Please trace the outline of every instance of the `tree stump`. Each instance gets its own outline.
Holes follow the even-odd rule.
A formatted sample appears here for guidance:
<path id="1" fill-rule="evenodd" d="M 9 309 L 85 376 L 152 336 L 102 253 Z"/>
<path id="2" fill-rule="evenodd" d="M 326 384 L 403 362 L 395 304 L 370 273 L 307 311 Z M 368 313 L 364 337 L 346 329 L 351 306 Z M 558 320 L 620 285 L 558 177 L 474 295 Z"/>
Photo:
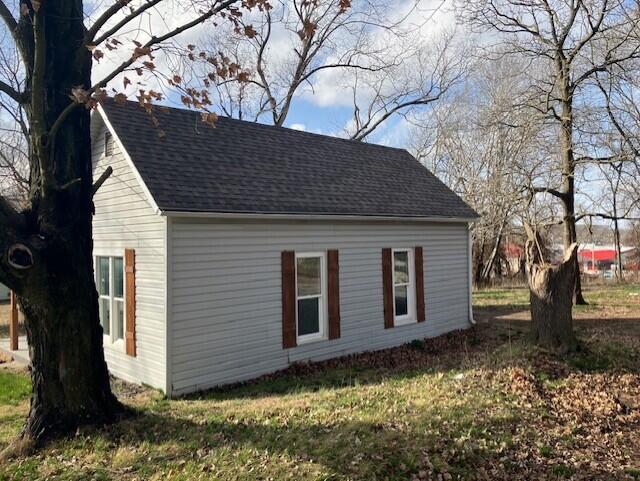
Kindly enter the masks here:
<path id="1" fill-rule="evenodd" d="M 530 305 L 532 325 L 532 336 L 535 343 L 540 346 L 563 354 L 577 349 L 578 344 L 574 333 L 572 316 L 573 298 L 577 265 L 577 254 L 578 246 L 575 242 L 569 247 L 561 264 L 553 265 L 544 261 L 540 251 L 541 242 L 538 234 L 530 232 L 526 246 L 527 268 L 527 275 L 530 294 Z"/>

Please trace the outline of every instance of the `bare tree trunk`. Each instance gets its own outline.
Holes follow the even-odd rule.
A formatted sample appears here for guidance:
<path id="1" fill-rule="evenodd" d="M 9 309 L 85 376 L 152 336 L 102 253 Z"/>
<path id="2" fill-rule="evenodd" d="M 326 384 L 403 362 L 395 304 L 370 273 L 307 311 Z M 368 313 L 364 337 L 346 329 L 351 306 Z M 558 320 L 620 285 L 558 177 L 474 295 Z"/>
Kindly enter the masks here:
<path id="1" fill-rule="evenodd" d="M 564 218 L 564 236 L 563 234 L 565 254 L 574 243 L 577 243 L 577 239 L 574 207 L 573 202 L 573 196 L 571 196 L 571 202 L 563 202 Z M 577 255 L 575 257 L 575 269 L 573 297 L 576 305 L 586 305 L 588 304 L 583 295 L 582 291 L 580 270 Z M 571 180 L 571 184 L 573 184 L 573 180 Z"/>
<path id="2" fill-rule="evenodd" d="M 526 271 L 527 273 L 526 266 L 526 260 L 524 254 L 519 260 L 519 268 L 517 274 L 516 272 L 516 277 L 523 280 L 526 279 Z"/>
<path id="3" fill-rule="evenodd" d="M 616 260 L 617 268 L 616 277 L 619 281 L 623 281 L 624 279 L 623 265 L 622 256 L 620 236 L 619 226 L 619 222 L 617 217 L 617 213 L 615 213 L 615 206 L 614 208 L 614 235 L 616 255 Z"/>
<path id="4" fill-rule="evenodd" d="M 24 314 L 31 359 L 32 395 L 29 415 L 19 438 L 3 455 L 10 456 L 39 445 L 48 438 L 74 430 L 78 425 L 111 422 L 124 409 L 111 392 L 102 344 L 103 336 L 98 313 L 98 301 L 92 266 L 92 184 L 90 114 L 86 108 L 78 107 L 53 129 L 59 115 L 69 104 L 68 92 L 75 86 L 90 87 L 91 53 L 83 45 L 84 33 L 82 0 L 63 2 L 43 2 L 35 15 L 36 28 L 30 25 L 29 17 L 21 17 L 21 27 L 27 32 L 37 29 L 37 45 L 28 36 L 24 46 L 32 55 L 27 72 L 27 86 L 35 92 L 32 102 L 27 105 L 32 137 L 30 205 L 25 211 L 13 214 L 15 229 L 0 242 L 0 274 L 17 294 Z"/>
<path id="5" fill-rule="evenodd" d="M 566 252 L 563 262 L 559 265 L 553 265 L 545 263 L 540 254 L 538 233 L 531 234 L 526 244 L 528 279 L 530 294 L 530 305 L 532 324 L 532 336 L 535 343 L 545 348 L 562 353 L 573 351 L 577 348 L 577 340 L 574 335 L 572 317 L 573 296 L 575 283 L 577 260 L 577 244 L 572 244 Z"/>
<path id="6" fill-rule="evenodd" d="M 474 249 L 474 267 L 475 265 L 474 274 L 474 282 L 476 286 L 482 286 L 482 273 L 484 266 L 484 258 L 485 242 L 484 237 L 478 246 L 478 247 Z"/>
<path id="7" fill-rule="evenodd" d="M 74 430 L 78 425 L 107 423 L 114 420 L 123 409 L 111 392 L 102 344 L 102 332 L 98 317 L 98 303 L 91 266 L 91 239 L 90 212 L 74 211 L 75 221 L 70 222 L 68 227 L 76 232 L 48 246 L 41 275 L 25 286 L 19 299 L 24 315 L 32 366 L 31 374 L 33 389 L 29 414 L 21 435 L 22 440 L 26 446 L 38 445 L 47 438 Z"/>
<path id="8" fill-rule="evenodd" d="M 616 279 L 621 282 L 624 278 L 622 256 L 620 236 L 619 223 L 617 205 L 617 192 L 614 191 L 613 200 L 614 239 L 616 255 Z"/>
<path id="9" fill-rule="evenodd" d="M 563 209 L 563 245 L 566 253 L 573 244 L 577 242 L 575 211 L 575 162 L 573 144 L 573 92 L 570 86 L 570 79 L 569 66 L 559 52 L 556 61 L 557 75 L 560 81 L 560 93 L 562 109 L 562 118 L 560 128 L 560 137 L 562 176 L 562 191 L 559 196 Z M 587 303 L 583 296 L 581 284 L 581 279 L 578 261 L 576 254 L 575 261 L 574 292 L 575 304 L 580 305 L 586 305 Z"/>
<path id="10" fill-rule="evenodd" d="M 507 221 L 506 217 L 503 219 L 498 231 L 494 240 L 494 244 L 490 255 L 488 260 L 483 269 L 481 275 L 481 279 L 485 282 L 489 280 L 500 246 L 502 239 L 504 228 Z"/>

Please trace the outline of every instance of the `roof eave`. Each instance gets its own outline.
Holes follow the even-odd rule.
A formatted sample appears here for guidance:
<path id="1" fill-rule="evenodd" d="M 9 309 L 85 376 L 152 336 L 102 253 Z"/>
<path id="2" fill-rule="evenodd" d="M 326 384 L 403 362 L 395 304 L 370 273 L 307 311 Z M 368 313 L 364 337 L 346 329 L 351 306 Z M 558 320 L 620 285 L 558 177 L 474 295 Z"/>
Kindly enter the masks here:
<path id="1" fill-rule="evenodd" d="M 203 218 L 206 219 L 254 219 L 287 220 L 336 220 L 373 221 L 419 222 L 469 223 L 475 222 L 479 220 L 479 216 L 452 217 L 442 216 L 414 216 L 374 214 L 370 215 L 346 214 L 333 214 L 285 213 L 265 213 L 243 212 L 215 212 L 193 211 L 180 211 L 162 210 L 161 215 L 169 217 Z"/>

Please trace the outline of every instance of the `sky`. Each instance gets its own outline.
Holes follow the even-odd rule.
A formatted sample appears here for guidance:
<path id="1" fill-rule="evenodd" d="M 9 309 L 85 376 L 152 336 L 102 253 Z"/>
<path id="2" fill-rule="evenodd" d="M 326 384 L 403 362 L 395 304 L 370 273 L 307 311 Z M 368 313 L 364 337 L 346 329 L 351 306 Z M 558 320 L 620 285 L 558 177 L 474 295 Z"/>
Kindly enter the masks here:
<path id="1" fill-rule="evenodd" d="M 353 110 L 350 91 L 340 88 L 333 72 L 326 69 L 323 74 L 313 77 L 310 84 L 298 93 L 293 103 L 285 125 L 290 128 L 328 135 L 343 136 L 352 118 Z M 143 21 L 120 37 L 129 40 L 137 39 L 143 41 L 148 37 L 147 32 L 163 32 L 182 24 L 187 20 L 193 18 L 196 13 L 184 5 L 191 5 L 191 0 L 166 0 L 161 3 L 162 9 L 144 17 Z M 451 0 L 420 0 L 419 8 L 414 11 L 407 21 L 420 26 L 419 32 L 425 39 L 456 26 L 456 20 Z M 402 116 L 395 116 L 386 121 L 383 126 L 367 139 L 367 141 L 395 147 L 411 148 L 411 131 L 408 122 Z M 132 50 L 124 49 L 113 52 L 105 52 L 105 58 L 94 64 L 93 80 L 97 81 L 113 69 Z M 87 19 L 87 26 L 102 11 L 110 5 L 113 0 L 96 0 L 92 2 L 85 2 Z M 199 44 L 203 36 L 212 25 L 205 25 L 193 29 L 180 37 L 180 44 L 185 45 L 192 43 Z M 410 7 L 415 0 L 388 0 L 400 15 Z M 177 92 L 163 89 L 168 95 L 165 103 L 176 106 L 181 106 Z M 287 37 L 281 36 L 270 54 L 278 58 L 280 46 L 286 45 Z M 160 57 L 157 61 L 159 69 L 169 72 L 172 66 Z M 110 85 L 118 91 L 122 91 L 122 76 L 118 76 Z M 148 79 L 146 88 L 159 88 L 154 79 Z M 126 90 L 134 97 L 137 88 L 130 87 Z M 263 116 L 260 121 L 269 122 L 269 117 Z M 18 0 L 13 0 L 14 10 Z"/>
<path id="2" fill-rule="evenodd" d="M 343 136 L 353 117 L 353 109 L 350 90 L 338 88 L 335 71 L 326 70 L 314 76 L 307 85 L 297 93 L 285 125 L 290 128 L 328 135 Z M 421 25 L 425 35 L 433 35 L 455 24 L 455 18 L 450 0 L 419 0 L 419 5 L 406 21 L 416 25 Z M 161 32 L 176 26 L 193 17 L 193 12 L 180 8 L 179 1 L 168 0 L 163 10 L 147 17 L 148 25 L 137 32 L 135 38 L 141 40 L 145 38 L 145 31 Z M 392 117 L 366 141 L 397 147 L 406 147 L 409 133 L 403 117 Z M 105 58 L 94 65 L 93 81 L 99 80 L 118 64 L 125 52 L 105 52 Z M 201 44 L 203 34 L 211 25 L 206 25 L 194 29 L 182 35 L 179 40 L 183 46 L 190 43 Z M 91 14 L 88 21 L 92 19 L 110 3 L 104 0 L 100 0 L 88 5 L 87 12 Z M 414 0 L 389 0 L 397 4 L 397 16 L 413 7 Z M 162 89 L 169 95 L 165 103 L 175 106 L 181 106 L 178 92 Z M 277 59 L 279 52 L 279 44 L 284 46 L 287 40 L 282 33 L 281 38 L 277 39 L 270 54 Z M 118 91 L 122 91 L 122 75 L 109 84 Z M 169 71 L 171 66 L 162 63 L 163 59 L 158 59 L 160 69 Z M 147 85 L 151 88 L 160 88 L 151 78 Z M 268 123 L 270 119 L 268 115 L 263 115 L 259 121 Z M 133 86 L 125 91 L 134 95 L 136 90 Z M 349 78 L 341 78 L 342 83 L 350 83 Z M 350 74 L 341 73 L 343 77 Z"/>

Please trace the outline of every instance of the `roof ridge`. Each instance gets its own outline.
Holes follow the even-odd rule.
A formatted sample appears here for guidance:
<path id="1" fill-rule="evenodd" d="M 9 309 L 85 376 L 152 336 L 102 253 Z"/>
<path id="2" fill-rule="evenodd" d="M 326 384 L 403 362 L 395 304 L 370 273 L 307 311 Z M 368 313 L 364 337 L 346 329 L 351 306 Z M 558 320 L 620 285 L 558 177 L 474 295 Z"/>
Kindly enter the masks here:
<path id="1" fill-rule="evenodd" d="M 389 146 L 375 143 L 371 143 L 360 140 L 351 139 L 325 134 L 303 130 L 294 129 L 290 127 L 279 126 L 253 121 L 238 119 L 216 113 L 217 117 L 226 120 L 224 121 L 234 122 L 251 125 L 261 128 L 273 130 L 283 130 L 294 133 L 297 135 L 304 135 L 317 137 L 349 143 L 356 143 L 376 148 L 405 152 L 411 155 L 405 148 Z M 154 104 L 154 106 L 163 109 L 168 109 L 191 114 L 195 116 L 201 113 L 200 111 L 182 107 L 162 104 Z M 127 104 L 143 109 L 137 101 L 127 99 Z M 108 97 L 114 105 L 121 105 L 114 101 L 112 97 Z"/>

